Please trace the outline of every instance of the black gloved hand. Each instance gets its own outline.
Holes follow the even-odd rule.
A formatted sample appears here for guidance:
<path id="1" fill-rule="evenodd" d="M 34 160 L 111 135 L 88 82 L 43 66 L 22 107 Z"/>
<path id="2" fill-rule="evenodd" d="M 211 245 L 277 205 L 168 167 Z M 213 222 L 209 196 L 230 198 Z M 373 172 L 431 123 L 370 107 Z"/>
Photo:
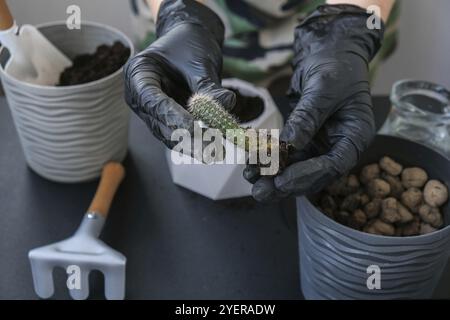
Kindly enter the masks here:
<path id="1" fill-rule="evenodd" d="M 296 151 L 290 152 L 289 165 L 277 177 L 259 177 L 258 169 L 254 166 L 248 166 L 244 172 L 244 178 L 254 183 L 253 195 L 256 200 L 263 201 L 275 200 L 292 195 L 298 196 L 319 191 L 335 178 L 347 172 L 356 164 L 362 151 L 367 148 L 375 133 L 369 82 L 368 65 L 378 50 L 383 36 L 383 30 L 369 30 L 365 24 L 369 16 L 364 9 L 350 5 L 325 5 L 319 7 L 295 29 L 295 42 L 294 73 L 291 83 L 289 95 L 293 109 L 280 136 L 280 140 L 291 144 Z"/>
<path id="2" fill-rule="evenodd" d="M 155 136 L 171 148 L 178 143 L 170 140 L 172 132 L 178 128 L 188 129 L 192 134 L 193 126 L 193 117 L 184 109 L 188 99 L 192 94 L 197 92 L 206 93 L 218 100 L 227 108 L 231 109 L 235 103 L 235 94 L 221 87 L 222 49 L 224 38 L 224 25 L 218 16 L 208 8 L 194 0 L 164 0 L 159 10 L 156 28 L 157 40 L 146 49 L 129 61 L 125 68 L 126 101 L 135 113 L 145 122 Z"/>

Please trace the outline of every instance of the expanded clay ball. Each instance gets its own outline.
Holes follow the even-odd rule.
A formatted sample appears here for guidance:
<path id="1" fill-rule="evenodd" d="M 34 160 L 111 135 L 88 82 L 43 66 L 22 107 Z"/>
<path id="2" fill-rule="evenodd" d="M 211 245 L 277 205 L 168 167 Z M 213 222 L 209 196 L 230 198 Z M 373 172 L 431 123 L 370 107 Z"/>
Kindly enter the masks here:
<path id="1" fill-rule="evenodd" d="M 402 182 L 404 187 L 408 189 L 409 188 L 416 187 L 414 188 L 419 188 L 423 187 L 428 179 L 428 175 L 427 174 L 423 169 L 417 167 L 413 167 L 411 168 L 407 168 L 403 170 L 402 175 Z"/>
<path id="2" fill-rule="evenodd" d="M 340 223 L 344 225 L 348 225 L 348 224 L 350 217 L 350 213 L 349 213 L 345 211 L 338 211 L 336 215 L 336 220 Z"/>
<path id="3" fill-rule="evenodd" d="M 350 192 L 357 192 L 360 186 L 360 183 L 357 176 L 353 174 L 352 174 L 348 176 L 346 185 L 348 189 L 352 191 Z"/>
<path id="4" fill-rule="evenodd" d="M 340 177 L 332 182 L 326 189 L 326 190 L 330 195 L 335 196 L 344 196 L 348 194 L 349 193 L 347 189 L 347 177 Z"/>
<path id="5" fill-rule="evenodd" d="M 387 156 L 385 156 L 379 161 L 379 165 L 381 168 L 383 170 L 390 175 L 395 176 L 399 175 L 402 171 L 403 170 L 403 166 L 395 161 L 391 158 Z"/>
<path id="6" fill-rule="evenodd" d="M 424 204 L 419 207 L 419 215 L 424 222 L 429 224 L 433 227 L 436 228 L 440 228 L 443 224 L 443 220 L 442 215 L 438 208 L 429 206 L 428 204 Z"/>
<path id="7" fill-rule="evenodd" d="M 405 190 L 401 181 L 399 177 L 390 175 L 391 174 L 383 173 L 381 176 L 383 180 L 385 180 L 390 186 L 391 190 L 390 195 L 399 199 L 401 195 Z"/>
<path id="8" fill-rule="evenodd" d="M 368 188 L 368 194 L 373 198 L 384 198 L 388 196 L 390 194 L 391 190 L 390 185 L 385 181 L 381 179 L 377 178 L 370 181 L 367 188 Z"/>
<path id="9" fill-rule="evenodd" d="M 364 206 L 364 211 L 365 213 L 369 220 L 378 216 L 381 210 L 382 199 L 374 199 L 368 203 Z"/>
<path id="10" fill-rule="evenodd" d="M 437 229 L 428 224 L 424 223 L 421 223 L 420 227 L 420 231 L 419 232 L 421 235 L 431 233 L 437 230 Z"/>
<path id="11" fill-rule="evenodd" d="M 350 217 L 349 222 L 349 226 L 355 229 L 359 229 L 363 227 L 366 224 L 367 220 L 366 214 L 360 209 L 358 209 L 354 211 Z"/>
<path id="12" fill-rule="evenodd" d="M 326 190 L 330 195 L 335 196 L 345 196 L 356 193 L 359 189 L 360 187 L 360 183 L 356 175 L 351 175 L 347 176 L 344 176 L 334 181 Z"/>
<path id="13" fill-rule="evenodd" d="M 358 208 L 360 204 L 360 195 L 358 194 L 350 194 L 343 199 L 340 205 L 340 209 L 344 211 L 352 212 Z"/>
<path id="14" fill-rule="evenodd" d="M 379 235 L 390 236 L 414 236 L 435 231 L 444 225 L 443 217 L 440 207 L 448 201 L 448 187 L 437 180 L 428 180 L 428 176 L 425 170 L 417 167 L 412 167 L 404 169 L 402 165 L 386 155 L 377 163 L 373 163 L 363 167 L 359 173 L 341 177 L 328 186 L 321 194 L 318 199 L 318 205 L 324 214 L 337 222 L 357 230 Z"/>
<path id="15" fill-rule="evenodd" d="M 402 193 L 401 198 L 401 202 L 409 209 L 414 213 L 418 212 L 418 208 L 421 203 L 422 203 L 423 199 L 423 195 L 421 191 L 419 189 L 415 188 L 409 188 L 408 190 Z"/>
<path id="16" fill-rule="evenodd" d="M 370 202 L 370 197 L 366 194 L 364 193 L 360 195 L 360 205 L 363 206 L 364 206 Z"/>
<path id="17" fill-rule="evenodd" d="M 400 221 L 399 222 L 403 224 L 406 223 L 410 222 L 414 219 L 414 215 L 403 205 L 399 202 L 397 203 L 398 207 L 398 212 L 400 217 Z"/>
<path id="18" fill-rule="evenodd" d="M 385 199 L 382 201 L 382 211 L 380 217 L 381 220 L 387 223 L 393 224 L 401 220 L 401 217 L 398 211 L 398 204 L 397 199 L 393 198 L 394 197 L 390 197 Z"/>
<path id="19" fill-rule="evenodd" d="M 335 217 L 335 212 L 337 208 L 337 205 L 333 197 L 327 194 L 323 194 L 320 198 L 319 204 L 321 209 L 326 215 L 332 219 L 336 218 Z"/>
<path id="20" fill-rule="evenodd" d="M 360 180 L 363 184 L 367 184 L 371 181 L 379 177 L 380 175 L 380 169 L 379 165 L 375 163 L 376 164 L 371 164 L 366 166 L 362 168 L 360 175 Z"/>
<path id="21" fill-rule="evenodd" d="M 400 232 L 402 236 L 414 236 L 419 234 L 420 232 L 420 225 L 421 227 L 420 219 L 417 217 L 416 217 L 409 223 L 404 225 L 397 228 Z"/>
<path id="22" fill-rule="evenodd" d="M 383 222 L 382 220 L 376 219 L 368 224 L 364 229 L 364 231 L 368 233 L 387 236 L 391 236 L 395 235 L 395 227 L 390 224 Z"/>
<path id="23" fill-rule="evenodd" d="M 325 194 L 321 196 L 320 201 L 320 207 L 323 209 L 331 209 L 332 211 L 336 210 L 337 206 L 336 202 L 335 201 L 332 196 Z"/>
<path id="24" fill-rule="evenodd" d="M 426 183 L 424 190 L 424 199 L 426 203 L 433 207 L 439 207 L 443 205 L 448 199 L 448 190 L 446 186 L 439 181 L 435 180 L 431 180 Z"/>

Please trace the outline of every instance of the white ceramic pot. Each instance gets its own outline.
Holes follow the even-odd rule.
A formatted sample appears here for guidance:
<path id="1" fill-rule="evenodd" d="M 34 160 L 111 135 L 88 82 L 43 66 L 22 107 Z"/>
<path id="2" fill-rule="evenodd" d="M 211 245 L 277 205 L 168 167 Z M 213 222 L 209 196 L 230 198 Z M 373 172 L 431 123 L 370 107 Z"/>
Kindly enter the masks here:
<path id="1" fill-rule="evenodd" d="M 167 151 L 167 160 L 173 182 L 192 191 L 214 200 L 218 200 L 242 197 L 251 195 L 251 189 L 252 185 L 243 178 L 244 164 L 225 164 L 222 162 L 217 162 L 213 164 L 203 164 L 187 156 L 182 155 L 186 163 L 193 162 L 196 164 L 176 164 L 172 161 L 173 151 Z M 241 123 L 242 127 L 250 127 L 256 129 L 281 129 L 283 125 L 283 119 L 269 92 L 264 88 L 257 87 L 247 82 L 237 79 L 224 79 L 222 86 L 239 91 L 243 96 L 258 97 L 263 101 L 264 105 L 262 113 L 255 119 L 249 122 Z M 241 160 L 239 163 L 245 163 L 246 154 L 243 150 L 238 151 L 236 157 Z M 225 150 L 236 149 L 231 143 L 225 140 Z M 231 163 L 226 159 L 224 163 Z M 232 153 L 227 152 L 226 157 Z"/>
<path id="2" fill-rule="evenodd" d="M 100 175 L 103 165 L 110 160 L 122 161 L 127 152 L 129 110 L 123 98 L 124 89 L 122 68 L 102 79 L 84 84 L 60 87 L 36 85 L 20 81 L 5 73 L 3 68 L 8 58 L 7 50 L 0 50 L 0 74 L 7 99 L 28 165 L 38 174 L 48 179 L 59 182 L 79 182 L 94 179 Z M 132 40 L 116 29 L 99 23 L 83 22 L 81 30 L 69 30 L 64 22 L 56 22 L 38 26 L 39 30 L 54 44 L 71 59 L 78 54 L 93 53 L 100 44 L 110 44 L 118 40 L 131 49 L 131 56 L 134 52 Z"/>

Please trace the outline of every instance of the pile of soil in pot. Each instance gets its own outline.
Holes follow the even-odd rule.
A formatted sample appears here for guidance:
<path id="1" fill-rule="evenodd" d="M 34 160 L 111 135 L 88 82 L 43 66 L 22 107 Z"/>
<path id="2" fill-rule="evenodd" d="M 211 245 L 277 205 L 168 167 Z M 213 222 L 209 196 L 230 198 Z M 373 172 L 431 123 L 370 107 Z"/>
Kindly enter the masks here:
<path id="1" fill-rule="evenodd" d="M 127 61 L 131 53 L 130 48 L 125 47 L 121 42 L 117 41 L 110 45 L 99 45 L 94 54 L 83 54 L 76 56 L 73 60 L 73 65 L 65 69 L 61 74 L 58 86 L 66 86 L 82 84 L 101 79 L 119 70 Z"/>
<path id="2" fill-rule="evenodd" d="M 377 163 L 373 163 L 363 167 L 359 174 L 352 174 L 339 179 L 322 191 L 317 204 L 324 214 L 342 224 L 355 229 L 369 233 L 387 236 L 412 236 L 425 234 L 433 232 L 443 227 L 444 223 L 442 208 L 448 200 L 449 195 L 447 186 L 438 180 L 430 179 L 427 172 L 423 169 L 418 167 L 406 167 L 389 157 L 385 156 Z"/>
<path id="3" fill-rule="evenodd" d="M 260 97 L 254 96 L 246 96 L 241 94 L 239 90 L 229 89 L 235 93 L 236 97 L 236 103 L 234 107 L 231 112 L 237 119 L 241 123 L 249 122 L 256 119 L 263 113 L 264 109 L 264 101 Z"/>
<path id="4" fill-rule="evenodd" d="M 264 101 L 260 97 L 256 96 L 247 96 L 242 94 L 239 90 L 227 87 L 227 89 L 235 93 L 236 97 L 236 102 L 234 108 L 230 112 L 237 120 L 240 123 L 244 123 L 249 122 L 258 118 L 264 111 Z M 169 96 L 173 98 L 177 103 L 183 106 L 187 109 L 188 101 L 192 94 L 190 90 L 188 89 L 186 84 L 178 79 L 170 79 L 176 82 L 178 81 L 179 85 L 176 89 L 172 88 L 164 87 L 164 83 L 162 83 L 162 88 L 165 93 Z"/>

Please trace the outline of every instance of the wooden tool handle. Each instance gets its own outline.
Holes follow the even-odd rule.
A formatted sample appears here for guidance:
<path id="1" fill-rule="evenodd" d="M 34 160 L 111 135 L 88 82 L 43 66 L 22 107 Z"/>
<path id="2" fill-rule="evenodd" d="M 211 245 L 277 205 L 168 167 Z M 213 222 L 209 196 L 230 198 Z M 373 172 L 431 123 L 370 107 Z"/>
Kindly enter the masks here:
<path id="1" fill-rule="evenodd" d="M 103 169 L 100 181 L 95 195 L 87 212 L 95 212 L 101 215 L 106 218 L 108 214 L 112 201 L 117 190 L 119 186 L 125 175 L 125 170 L 123 166 L 119 163 L 115 162 L 110 162 L 105 165 Z"/>
<path id="2" fill-rule="evenodd" d="M 5 30 L 9 29 L 13 26 L 14 22 L 14 20 L 9 9 L 7 5 L 6 0 L 0 0 L 0 30 Z"/>

